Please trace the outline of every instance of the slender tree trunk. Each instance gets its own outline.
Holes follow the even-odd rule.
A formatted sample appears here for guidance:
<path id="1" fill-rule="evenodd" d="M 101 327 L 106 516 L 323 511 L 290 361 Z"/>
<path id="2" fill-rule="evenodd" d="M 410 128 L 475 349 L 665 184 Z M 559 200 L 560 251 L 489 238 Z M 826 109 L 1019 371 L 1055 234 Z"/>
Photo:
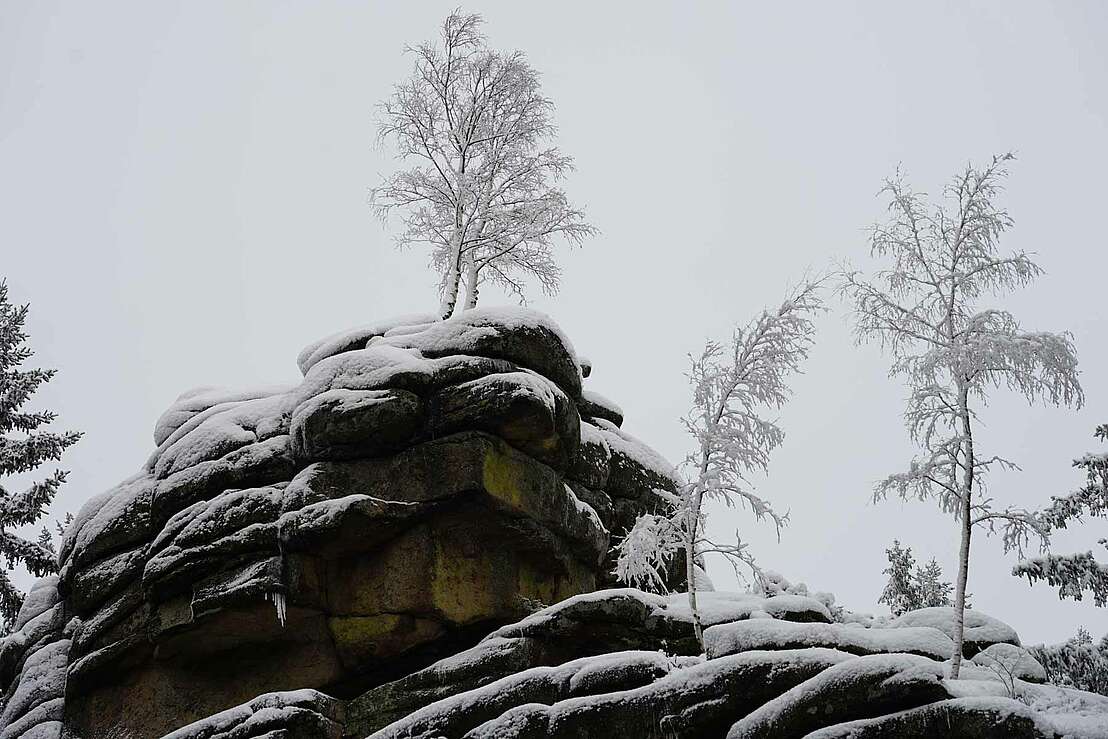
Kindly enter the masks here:
<path id="1" fill-rule="evenodd" d="M 965 464 L 963 488 L 963 496 L 960 504 L 961 510 L 961 538 L 954 610 L 955 645 L 952 657 L 951 678 L 958 679 L 963 658 L 965 627 L 964 620 L 965 600 L 972 529 L 972 497 L 974 477 L 974 456 L 972 431 L 968 409 L 968 392 L 963 387 L 960 391 L 960 408 L 963 424 L 963 433 L 966 437 L 965 448 Z"/>
<path id="2" fill-rule="evenodd" d="M 696 588 L 695 565 L 696 554 L 695 547 L 699 517 L 699 512 L 702 502 L 702 495 L 699 489 L 694 493 L 693 505 L 690 511 L 690 522 L 688 528 L 688 537 L 685 543 L 686 569 L 688 595 L 695 636 L 700 649 L 704 651 L 703 630 L 697 605 Z"/>
<path id="3" fill-rule="evenodd" d="M 476 264 L 476 260 L 471 260 L 467 265 L 466 276 L 467 294 L 464 306 L 464 310 L 470 310 L 476 307 L 478 299 L 478 268 Z"/>
<path id="4" fill-rule="evenodd" d="M 445 287 L 439 313 L 441 320 L 449 319 L 454 311 L 457 301 L 462 272 L 461 255 L 462 234 L 460 223 L 456 222 L 451 244 L 450 260 Z"/>

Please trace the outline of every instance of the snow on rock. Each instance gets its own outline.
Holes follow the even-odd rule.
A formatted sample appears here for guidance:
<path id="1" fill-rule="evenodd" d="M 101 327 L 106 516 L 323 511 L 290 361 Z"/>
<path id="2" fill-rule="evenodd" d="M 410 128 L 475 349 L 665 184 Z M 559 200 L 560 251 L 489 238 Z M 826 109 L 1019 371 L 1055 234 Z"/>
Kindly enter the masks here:
<path id="1" fill-rule="evenodd" d="M 59 601 L 58 586 L 59 578 L 55 575 L 50 575 L 37 580 L 26 594 L 12 626 L 14 631 L 22 630 L 29 622 L 45 613 L 56 605 Z"/>
<path id="2" fill-rule="evenodd" d="M 9 727 L 21 719 L 25 720 L 35 709 L 58 700 L 64 697 L 70 641 L 63 639 L 47 644 L 26 658 L 14 692 L 10 694 L 0 715 L 0 727 Z M 42 720 L 55 720 L 61 716 L 51 708 L 48 718 Z"/>
<path id="3" fill-rule="evenodd" d="M 582 391 L 582 397 L 580 403 L 580 409 L 582 417 L 598 418 L 606 420 L 618 427 L 622 426 L 624 418 L 624 412 L 619 405 L 599 393 L 587 389 Z"/>
<path id="4" fill-rule="evenodd" d="M 198 414 L 216 409 L 223 410 L 242 402 L 283 395 L 294 388 L 290 385 L 271 385 L 245 389 L 234 389 L 206 386 L 195 388 L 180 395 L 176 400 L 157 420 L 154 431 L 154 443 L 158 447 L 179 428 Z"/>
<path id="5" fill-rule="evenodd" d="M 582 422 L 579 407 L 595 402 L 615 418 L 616 404 L 582 396 L 582 366 L 570 342 L 549 317 L 531 309 L 468 310 L 445 322 L 425 314 L 385 320 L 319 340 L 300 353 L 300 384 L 239 390 L 204 387 L 184 393 L 160 416 L 154 431 L 156 447 L 139 473 L 85 504 L 62 539 L 58 581 L 44 581 L 29 596 L 14 633 L 0 642 L 0 686 L 13 696 L 43 681 L 26 667 L 61 640 L 67 643 L 65 731 L 76 736 L 157 735 L 226 706 L 226 695 L 249 683 L 261 692 L 344 683 L 366 674 L 396 674 L 394 662 L 438 654 L 476 624 L 513 622 L 545 603 L 556 603 L 608 581 L 610 568 L 602 562 L 627 522 L 656 503 L 655 488 L 675 485 L 669 462 L 604 419 L 605 429 Z M 426 688 L 438 698 L 541 664 L 630 649 L 692 651 L 691 625 L 660 602 L 621 607 L 577 605 L 546 624 L 565 626 L 572 636 L 501 636 L 478 649 L 495 676 L 464 670 Z M 12 723 L 50 731 L 56 715 L 36 702 L 4 702 Z M 590 614 L 615 613 L 616 632 L 606 634 Z M 158 710 L 128 712 L 127 703 L 153 703 Z M 198 656 L 187 665 L 174 662 L 183 654 Z M 619 486 L 618 507 L 607 488 Z"/>
<path id="6" fill-rule="evenodd" d="M 548 315 L 532 309 L 516 307 L 512 308 L 479 308 L 462 312 L 447 320 L 431 323 L 422 331 L 373 339 L 366 347 L 388 346 L 419 351 L 424 357 L 435 358 L 458 354 L 478 355 L 509 361 L 542 374 L 558 384 L 570 397 L 579 398 L 581 394 L 581 377 L 580 368 L 571 342 Z"/>
<path id="7" fill-rule="evenodd" d="M 369 340 L 375 337 L 384 335 L 391 330 L 404 326 L 425 326 L 439 319 L 434 314 L 409 314 L 378 321 L 327 336 L 308 345 L 299 354 L 296 361 L 301 373 L 306 375 L 313 366 L 322 360 L 338 354 L 364 348 Z"/>
<path id="8" fill-rule="evenodd" d="M 660 488 L 674 492 L 680 484 L 680 477 L 675 467 L 647 445 L 606 419 L 596 418 L 591 421 L 599 429 L 611 452 L 611 465 L 609 481 L 609 490 L 613 496 L 626 497 L 637 497 L 644 488 Z"/>
<path id="9" fill-rule="evenodd" d="M 261 695 L 247 703 L 218 713 L 178 729 L 166 735 L 161 739 L 268 739 L 272 737 L 297 737 L 301 739 L 341 739 L 343 715 L 340 702 L 316 690 L 303 689 Z"/>
<path id="10" fill-rule="evenodd" d="M 24 658 L 56 639 L 64 626 L 65 614 L 55 586 L 48 584 L 44 587 L 37 587 L 28 594 L 15 625 L 20 627 L 0 640 L 0 688 L 8 684 L 16 675 Z M 48 583 L 51 579 L 56 583 L 56 577 L 41 581 Z M 27 601 L 32 601 L 31 608 L 27 607 Z"/>
<path id="11" fill-rule="evenodd" d="M 978 611 L 966 609 L 964 613 L 965 635 L 964 640 L 966 656 L 971 656 L 993 644 L 1004 643 L 1020 646 L 1019 636 L 1011 626 L 995 618 Z M 930 607 L 907 612 L 890 622 L 888 628 L 918 627 L 925 626 L 938 629 L 953 639 L 955 635 L 954 621 L 955 617 L 954 609 L 949 607 Z"/>
<path id="12" fill-rule="evenodd" d="M 662 596 L 630 588 L 616 588 L 577 595 L 496 630 L 473 647 L 391 683 L 373 689 L 351 702 L 351 727 L 367 734 L 426 704 L 462 693 L 486 682 L 534 667 L 560 664 L 589 656 L 626 650 L 663 651 L 671 655 L 694 656 L 701 650 L 694 637 L 686 593 Z M 698 593 L 703 621 L 710 624 L 750 618 L 756 614 L 769 618 L 766 608 L 784 618 L 824 619 L 820 604 L 797 596 L 766 598 L 752 593 L 702 592 Z"/>
<path id="13" fill-rule="evenodd" d="M 606 488 L 609 478 L 612 453 L 603 433 L 590 423 L 580 422 L 580 442 L 579 451 L 572 466 L 567 472 L 567 478 L 595 491 Z"/>
<path id="14" fill-rule="evenodd" d="M 536 702 L 550 704 L 572 697 L 590 695 L 639 687 L 670 673 L 676 666 L 674 660 L 659 652 L 623 651 L 575 660 L 553 667 L 535 667 L 500 679 L 470 691 L 435 702 L 372 734 L 372 739 L 433 739 L 444 736 L 461 736 L 475 727 L 521 704 Z"/>
<path id="15" fill-rule="evenodd" d="M 940 701 L 909 710 L 878 717 L 842 723 L 815 731 L 807 735 L 806 739 L 885 739 L 889 737 L 958 737 L 962 739 L 991 739 L 997 737 L 1016 739 L 1044 739 L 1055 736 L 1055 727 L 1046 717 L 1015 699 L 991 697 L 971 697 Z M 1092 735 L 1074 734 L 1071 739 L 1079 739 Z"/>
<path id="16" fill-rule="evenodd" d="M 59 560 L 63 565 L 63 579 L 65 574 L 64 566 L 70 559 L 75 563 L 89 562 L 125 546 L 141 542 L 151 535 L 149 512 L 155 484 L 151 476 L 143 471 L 104 493 L 91 499 L 82 507 L 72 523 L 67 527 L 59 551 Z"/>
<path id="17" fill-rule="evenodd" d="M 924 657 L 902 654 L 876 654 L 843 661 L 834 665 L 761 706 L 734 724 L 727 734 L 727 739 L 773 739 L 802 736 L 829 725 L 882 713 L 893 713 L 948 698 L 941 682 L 944 672 L 943 664 Z"/>
<path id="18" fill-rule="evenodd" d="M 40 704 L 12 723 L 0 729 L 0 739 L 62 739 L 63 725 L 61 721 L 63 717 L 64 698 L 56 698 Z"/>
<path id="19" fill-rule="evenodd" d="M 812 598 L 796 595 L 775 595 L 767 597 L 756 593 L 744 593 L 724 591 L 697 592 L 698 607 L 702 624 L 707 627 L 717 624 L 748 619 L 768 618 L 802 622 L 827 622 L 831 620 L 829 612 L 823 604 Z M 674 616 L 691 621 L 691 614 L 687 593 L 674 593 L 666 597 L 669 612 Z"/>
<path id="20" fill-rule="evenodd" d="M 902 653 L 925 656 L 940 660 L 948 658 L 953 652 L 953 641 L 939 630 L 929 627 L 907 627 L 893 630 L 867 629 L 831 623 L 796 623 L 771 619 L 741 621 L 713 626 L 705 630 L 704 639 L 707 656 L 711 658 L 757 649 L 791 649 L 815 646 L 824 646 L 859 655 L 887 653 Z"/>
<path id="21" fill-rule="evenodd" d="M 288 432 L 288 417 L 285 411 L 286 399 L 284 394 L 280 394 L 216 406 L 197 414 L 167 436 L 146 464 L 158 480 L 205 461 L 218 459 L 240 448 Z"/>
<path id="22" fill-rule="evenodd" d="M 683 667 L 643 687 L 611 693 L 571 698 L 548 705 L 540 703 L 526 703 L 480 725 L 465 735 L 469 739 L 502 739 L 547 736 L 602 736 L 618 727 L 619 736 L 638 737 L 658 736 L 705 737 L 722 735 L 736 715 L 743 715 L 775 696 L 849 657 L 843 653 L 825 649 L 809 649 L 786 652 L 750 652 Z"/>
<path id="23" fill-rule="evenodd" d="M 997 643 L 989 646 L 974 656 L 972 662 L 995 672 L 1000 672 L 1009 677 L 1032 682 L 1043 683 L 1047 681 L 1047 675 L 1045 669 L 1030 652 L 1021 647 L 1006 643 Z"/>
<path id="24" fill-rule="evenodd" d="M 1078 739 L 1108 739 L 1108 696 L 1057 686 L 1020 683 L 1018 687 L 1020 700 L 1045 717 L 1054 728 L 1056 735 Z"/>

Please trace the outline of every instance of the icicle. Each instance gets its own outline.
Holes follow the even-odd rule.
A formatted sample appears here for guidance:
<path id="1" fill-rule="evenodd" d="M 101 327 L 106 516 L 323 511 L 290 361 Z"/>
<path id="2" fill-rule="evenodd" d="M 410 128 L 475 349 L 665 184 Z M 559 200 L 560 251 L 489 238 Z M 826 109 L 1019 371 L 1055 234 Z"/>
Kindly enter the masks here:
<path id="1" fill-rule="evenodd" d="M 281 592 L 272 592 L 266 594 L 266 600 L 274 603 L 276 611 L 277 617 L 282 627 L 286 626 L 287 608 L 286 595 Z"/>

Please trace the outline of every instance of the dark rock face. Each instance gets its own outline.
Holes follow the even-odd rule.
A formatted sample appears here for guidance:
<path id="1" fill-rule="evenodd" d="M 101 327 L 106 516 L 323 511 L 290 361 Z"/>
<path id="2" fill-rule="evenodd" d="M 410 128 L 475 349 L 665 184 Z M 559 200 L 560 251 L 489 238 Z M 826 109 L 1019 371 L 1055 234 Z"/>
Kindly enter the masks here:
<path id="1" fill-rule="evenodd" d="M 582 421 L 582 371 L 570 343 L 547 317 L 529 310 L 470 310 L 446 322 L 416 315 L 356 329 L 312 344 L 297 359 L 305 378 L 298 386 L 229 392 L 206 388 L 183 395 L 157 422 L 154 452 L 139 473 L 85 505 L 60 548 L 61 578 L 39 585 L 27 602 L 17 633 L 0 642 L 0 686 L 6 690 L 2 739 L 63 727 L 70 737 L 153 737 L 242 703 L 239 711 L 273 713 L 259 696 L 304 688 L 321 690 L 341 701 L 471 645 L 488 631 L 605 582 L 608 551 L 621 532 L 604 501 L 612 465 L 607 440 L 621 441 L 624 432 Z M 634 440 L 620 463 L 623 495 L 646 496 L 638 482 L 676 485 L 672 467 Z M 335 713 L 293 702 L 279 709 L 289 716 L 314 711 L 322 725 L 339 722 Z"/>

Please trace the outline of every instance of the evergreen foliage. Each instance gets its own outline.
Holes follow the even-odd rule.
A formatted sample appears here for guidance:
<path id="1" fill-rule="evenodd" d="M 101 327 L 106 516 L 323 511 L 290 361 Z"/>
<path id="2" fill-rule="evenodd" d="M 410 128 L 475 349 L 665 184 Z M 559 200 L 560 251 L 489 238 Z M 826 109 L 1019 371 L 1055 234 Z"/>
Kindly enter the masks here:
<path id="1" fill-rule="evenodd" d="M 1029 647 L 1029 651 L 1043 666 L 1047 673 L 1048 681 L 1056 685 L 1108 695 L 1108 634 L 1103 637 L 1096 644 L 1087 630 L 1080 628 L 1075 636 L 1059 645 Z"/>
<path id="2" fill-rule="evenodd" d="M 908 611 L 935 606 L 953 606 L 951 595 L 953 583 L 942 581 L 942 568 L 933 557 L 923 568 L 916 564 L 910 547 L 902 548 L 898 540 L 894 540 L 892 546 L 886 550 L 889 566 L 882 572 L 890 577 L 878 601 L 889 606 L 893 616 L 898 616 Z"/>
<path id="3" fill-rule="evenodd" d="M 1013 568 L 1013 575 L 1026 577 L 1032 585 L 1037 581 L 1044 581 L 1057 588 L 1060 599 L 1082 600 L 1086 593 L 1091 594 L 1096 605 L 1102 607 L 1108 604 L 1108 566 L 1098 561 L 1090 551 L 1065 555 L 1047 554 L 1021 562 Z M 1074 466 L 1081 468 L 1086 472 L 1086 485 L 1066 497 L 1052 496 L 1051 504 L 1039 515 L 1052 530 L 1065 529 L 1070 522 L 1081 522 L 1086 515 L 1093 518 L 1108 518 L 1108 453 L 1094 454 L 1090 453 L 1074 461 Z M 1108 423 L 1098 427 L 1094 436 L 1108 442 Z M 1108 549 L 1108 539 L 1100 538 L 1098 544 Z"/>
<path id="4" fill-rule="evenodd" d="M 0 280 L 0 479 L 32 472 L 47 462 L 59 462 L 63 452 L 80 438 L 81 433 L 70 431 L 58 433 L 42 430 L 58 416 L 54 411 L 43 410 L 30 412 L 21 410 L 34 392 L 56 374 L 54 369 L 19 369 L 34 353 L 25 345 L 28 337 L 24 329 L 29 305 L 15 306 L 9 302 L 7 284 Z M 13 492 L 0 483 L 0 556 L 6 561 L 6 570 L 0 570 L 0 628 L 5 633 L 10 629 L 24 598 L 7 574 L 17 566 L 22 566 L 38 577 L 57 570 L 50 532 L 44 529 L 33 542 L 22 537 L 15 530 L 36 523 L 42 518 L 68 473 L 55 469 L 51 474 L 30 484 L 21 492 Z"/>

